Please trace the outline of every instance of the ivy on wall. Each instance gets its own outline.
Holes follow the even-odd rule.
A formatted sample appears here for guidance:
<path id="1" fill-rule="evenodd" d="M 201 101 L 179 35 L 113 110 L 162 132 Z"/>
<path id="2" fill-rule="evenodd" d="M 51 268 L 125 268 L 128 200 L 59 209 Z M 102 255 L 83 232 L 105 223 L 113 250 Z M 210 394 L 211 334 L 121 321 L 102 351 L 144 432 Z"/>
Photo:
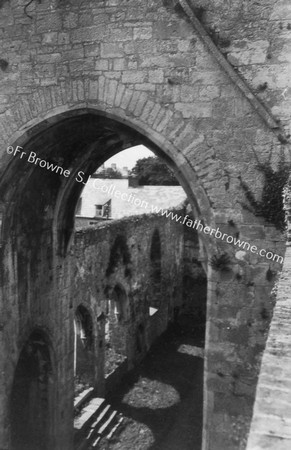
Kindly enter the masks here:
<path id="1" fill-rule="evenodd" d="M 224 253 L 220 255 L 215 255 L 211 257 L 210 263 L 211 267 L 216 271 L 229 271 L 230 269 L 230 265 L 231 261 L 229 256 L 225 253 Z"/>
<path id="2" fill-rule="evenodd" d="M 257 216 L 264 217 L 267 222 L 273 224 L 278 230 L 283 231 L 285 228 L 285 213 L 283 207 L 283 190 L 288 180 L 291 167 L 290 163 L 286 163 L 283 157 L 281 157 L 276 172 L 271 166 L 270 161 L 263 163 L 258 162 L 258 164 L 254 167 L 264 175 L 264 184 L 262 193 L 262 197 L 260 201 L 256 200 L 255 196 L 247 184 L 240 179 L 242 188 L 244 191 L 249 204 L 250 205 L 243 204 L 243 206 Z"/>

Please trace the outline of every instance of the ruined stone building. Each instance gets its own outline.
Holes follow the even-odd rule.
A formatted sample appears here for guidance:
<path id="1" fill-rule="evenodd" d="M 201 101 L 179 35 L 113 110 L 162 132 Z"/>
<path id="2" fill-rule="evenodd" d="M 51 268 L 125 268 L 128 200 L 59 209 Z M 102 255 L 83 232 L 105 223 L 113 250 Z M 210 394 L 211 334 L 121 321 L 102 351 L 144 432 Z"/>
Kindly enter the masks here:
<path id="1" fill-rule="evenodd" d="M 277 299 L 271 293 L 285 253 L 286 239 L 282 231 L 282 215 L 270 200 L 281 190 L 275 182 L 282 179 L 285 163 L 290 163 L 291 59 L 291 3 L 286 0 L 54 0 L 0 0 L 0 213 L 1 219 L 0 314 L 0 450 L 17 450 L 28 439 L 26 449 L 73 450 L 74 374 L 87 378 L 102 395 L 106 389 L 104 340 L 109 339 L 117 353 L 124 356 L 121 367 L 135 365 L 146 352 L 158 333 L 162 332 L 195 285 L 190 279 L 198 272 L 207 276 L 205 356 L 204 363 L 203 450 L 290 449 L 290 258 L 288 246 Z M 144 144 L 171 167 L 189 199 L 193 219 L 199 220 L 203 230 L 196 231 L 194 244 L 185 245 L 190 230 L 165 218 L 154 216 L 113 222 L 107 227 L 74 232 L 75 211 L 81 191 L 88 177 L 109 158 L 118 152 L 139 144 Z M 80 364 L 84 347 L 91 356 L 85 372 Z M 227 241 L 209 234 L 211 228 L 233 237 Z M 184 248 L 195 255 L 187 263 L 185 274 Z M 234 245 L 234 238 L 249 243 L 241 249 Z"/>

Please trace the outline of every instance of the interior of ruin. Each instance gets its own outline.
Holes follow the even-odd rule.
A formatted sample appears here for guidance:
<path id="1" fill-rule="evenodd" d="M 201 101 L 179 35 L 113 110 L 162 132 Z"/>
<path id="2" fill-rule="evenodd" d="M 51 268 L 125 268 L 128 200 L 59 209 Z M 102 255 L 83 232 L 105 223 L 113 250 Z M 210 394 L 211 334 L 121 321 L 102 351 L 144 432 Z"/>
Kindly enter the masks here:
<path id="1" fill-rule="evenodd" d="M 103 0 L 97 1 L 66 0 L 0 0 L 0 224 L 0 349 L 0 450 L 70 450 L 101 445 L 100 434 L 110 418 L 121 419 L 115 407 L 124 403 L 119 412 L 138 421 L 140 412 L 148 413 L 153 438 L 147 448 L 176 449 L 180 438 L 170 420 L 186 414 L 177 411 L 183 397 L 188 405 L 189 439 L 182 442 L 185 450 L 194 448 L 195 436 L 201 435 L 197 450 L 290 450 L 290 417 L 286 399 L 290 392 L 290 254 L 290 224 L 284 232 L 284 214 L 290 223 L 290 188 L 287 181 L 290 171 L 290 57 L 291 9 L 288 0 L 148 0 Z M 180 216 L 199 221 L 200 230 L 157 214 L 134 216 L 75 230 L 75 218 L 79 197 L 88 178 L 112 155 L 142 143 L 171 168 L 189 200 L 178 212 Z M 167 355 L 185 369 L 185 386 L 192 380 L 197 391 L 184 391 L 181 378 L 172 380 Z M 122 401 L 114 391 L 122 377 L 131 373 L 134 381 Z M 145 404 L 129 404 L 146 379 L 152 390 Z M 154 394 L 167 384 L 165 411 L 152 412 L 150 406 L 162 411 Z M 168 434 L 160 423 L 168 416 Z M 153 360 L 161 380 L 154 379 Z M 146 430 L 134 425 L 140 438 Z M 107 418 L 101 424 L 94 411 Z M 234 239 L 243 241 L 243 246 L 234 246 Z M 282 186 L 284 190 L 285 213 L 282 204 Z M 83 439 L 90 434 L 90 444 Z"/>

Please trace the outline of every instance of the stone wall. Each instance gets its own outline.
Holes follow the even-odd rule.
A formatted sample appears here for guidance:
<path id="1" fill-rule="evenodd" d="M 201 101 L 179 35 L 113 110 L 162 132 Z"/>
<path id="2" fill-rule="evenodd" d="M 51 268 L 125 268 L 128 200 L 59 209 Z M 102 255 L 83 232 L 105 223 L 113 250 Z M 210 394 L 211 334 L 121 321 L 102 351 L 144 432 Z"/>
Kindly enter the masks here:
<path id="1" fill-rule="evenodd" d="M 4 357 L 0 363 L 1 433 L 0 448 L 9 449 L 9 396 L 15 369 L 23 345 L 35 329 L 41 329 L 46 335 L 54 364 L 54 381 L 52 426 L 56 450 L 69 450 L 72 445 L 73 306 L 71 296 L 75 274 L 71 274 L 70 246 L 73 241 L 73 217 L 82 186 L 76 175 L 81 171 L 85 179 L 112 155 L 133 145 L 145 144 L 171 166 L 190 200 L 194 216 L 214 227 L 278 254 L 283 254 L 283 237 L 269 222 L 244 206 L 247 202 L 242 182 L 249 186 L 257 200 L 261 199 L 265 179 L 256 164 L 270 161 L 275 170 L 282 155 L 289 161 L 290 59 L 286 47 L 290 38 L 290 7 L 287 1 L 196 1 L 194 7 L 205 7 L 204 19 L 198 11 L 193 15 L 184 0 L 150 0 L 52 1 L 32 2 L 24 15 L 25 0 L 1 1 L 0 30 L 1 59 L 0 64 L 0 173 L 0 210 L 3 217 L 1 240 L 1 308 L 3 320 L 1 327 L 1 346 Z M 270 273 L 281 267 L 251 252 L 241 253 L 229 245 L 202 233 L 200 237 L 208 273 L 207 318 L 205 373 L 204 450 L 231 450 L 243 448 L 250 418 L 261 355 L 273 306 L 269 296 L 273 283 Z M 28 159 L 32 151 L 43 161 L 47 160 L 70 171 L 69 177 L 53 173 Z M 208 261 L 226 251 L 231 261 L 231 271 L 214 271 Z M 23 152 L 11 153 L 17 145 L 23 147 Z M 216 27 L 211 38 L 204 30 Z"/>
<path id="2" fill-rule="evenodd" d="M 200 8 L 201 20 L 204 25 L 210 32 L 219 49 L 229 62 L 242 77 L 255 95 L 259 98 L 269 111 L 285 125 L 288 135 L 290 131 L 290 55 L 291 23 L 291 7 L 288 0 L 264 1 L 233 0 L 235 1 L 191 0 L 191 4 L 195 7 Z"/>
<path id="3" fill-rule="evenodd" d="M 173 320 L 174 307 L 182 303 L 183 264 L 184 244 L 184 230 L 183 225 L 163 217 L 155 215 L 135 216 L 101 224 L 93 229 L 85 229 L 77 231 L 75 235 L 75 242 L 72 248 L 72 260 L 74 276 L 73 303 L 75 309 L 81 304 L 87 306 L 95 321 L 100 314 L 110 314 L 108 302 L 113 298 L 114 290 L 116 286 L 123 290 L 126 298 L 126 311 L 122 311 L 124 316 L 117 325 L 117 338 L 119 342 L 120 348 L 125 347 L 125 352 L 121 352 L 127 357 L 129 369 L 146 354 L 154 339 L 166 329 L 169 321 Z M 151 267 L 150 252 L 153 234 L 158 232 L 160 237 L 161 249 L 160 304 L 154 304 L 158 310 L 155 315 L 155 326 L 153 331 L 151 324 L 152 319 L 149 309 L 152 304 Z M 141 325 L 144 331 L 144 346 L 137 346 L 138 331 Z"/>
<path id="4" fill-rule="evenodd" d="M 290 379 L 291 375 L 290 364 L 290 292 L 291 250 L 288 246 L 286 253 L 284 265 L 277 287 L 276 303 L 266 346 L 263 357 L 257 389 L 253 415 L 248 442 L 247 450 L 262 450 L 267 448 L 279 450 L 286 450 L 290 448 L 290 430 L 291 416 L 289 399 L 290 397 Z"/>
<path id="5" fill-rule="evenodd" d="M 291 211 L 290 198 L 290 178 L 284 192 L 284 208 L 286 216 L 287 228 L 287 246 L 284 262 L 280 276 L 277 280 L 273 293 L 276 301 L 267 341 L 262 360 L 256 392 L 256 396 L 253 410 L 253 414 L 247 446 L 247 450 L 258 450 L 268 448 L 275 448 L 279 450 L 287 450 L 290 446 L 290 437 L 289 426 L 291 419 L 289 403 L 290 391 L 290 296 L 290 273 L 291 269 L 290 228 Z"/>

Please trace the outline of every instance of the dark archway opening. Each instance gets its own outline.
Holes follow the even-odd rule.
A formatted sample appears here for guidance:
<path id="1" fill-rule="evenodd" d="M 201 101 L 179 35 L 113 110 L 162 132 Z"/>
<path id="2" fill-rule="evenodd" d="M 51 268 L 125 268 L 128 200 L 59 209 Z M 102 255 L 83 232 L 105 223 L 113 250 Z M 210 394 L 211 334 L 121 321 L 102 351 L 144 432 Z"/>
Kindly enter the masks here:
<path id="1" fill-rule="evenodd" d="M 50 422 L 50 408 L 52 392 L 52 368 L 49 348 L 41 332 L 35 331 L 30 337 L 21 352 L 15 373 L 11 396 L 10 407 L 11 450 L 37 450 L 42 449 L 47 450 L 52 449 Z"/>
<path id="2" fill-rule="evenodd" d="M 120 234 L 115 238 L 115 239 L 110 251 L 110 256 L 108 264 L 106 271 L 106 277 L 109 277 L 121 269 L 123 272 L 124 277 L 128 277 L 130 275 L 130 271 L 131 257 L 128 246 L 126 241 L 126 237 Z M 117 291 L 114 290 L 116 296 L 121 295 L 116 287 Z M 119 288 L 122 290 L 124 288 Z"/>
<path id="3" fill-rule="evenodd" d="M 85 386 L 94 386 L 95 376 L 94 340 L 93 324 L 91 316 L 88 310 L 80 304 L 76 310 L 74 323 L 75 333 L 75 362 L 74 360 L 75 368 L 75 385 L 76 393 Z"/>

